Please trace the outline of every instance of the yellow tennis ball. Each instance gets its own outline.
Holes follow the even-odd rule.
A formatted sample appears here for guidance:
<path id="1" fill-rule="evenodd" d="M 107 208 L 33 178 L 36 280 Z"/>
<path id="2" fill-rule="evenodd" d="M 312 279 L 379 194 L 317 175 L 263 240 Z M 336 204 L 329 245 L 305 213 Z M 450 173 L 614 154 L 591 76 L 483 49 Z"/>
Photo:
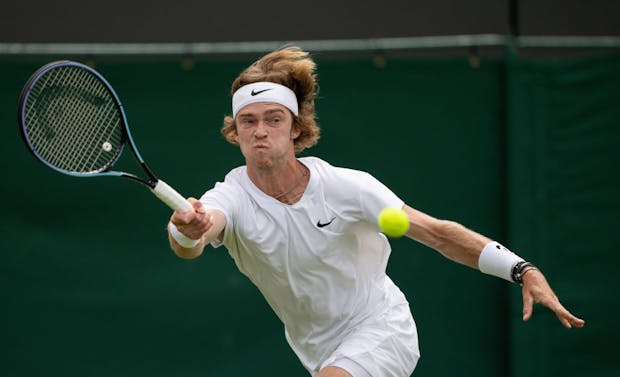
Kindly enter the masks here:
<path id="1" fill-rule="evenodd" d="M 390 237 L 394 237 L 394 238 L 403 236 L 407 232 L 409 228 L 409 220 L 408 216 L 405 211 L 399 208 L 389 207 L 382 210 L 378 218 L 378 224 L 381 229 L 383 233 Z"/>

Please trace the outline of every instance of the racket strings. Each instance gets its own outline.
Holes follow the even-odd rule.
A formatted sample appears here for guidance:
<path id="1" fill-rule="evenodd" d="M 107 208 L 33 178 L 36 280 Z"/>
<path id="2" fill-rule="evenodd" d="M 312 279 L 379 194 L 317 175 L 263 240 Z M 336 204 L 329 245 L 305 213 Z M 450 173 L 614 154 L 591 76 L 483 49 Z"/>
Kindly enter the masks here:
<path id="1" fill-rule="evenodd" d="M 89 171 L 96 170 L 101 167 L 101 162 L 105 165 L 114 154 L 105 157 L 101 160 L 102 151 L 104 151 L 101 140 L 110 136 L 109 128 L 119 127 L 119 119 L 108 120 L 109 116 L 103 115 L 105 113 L 115 115 L 116 111 L 115 106 L 106 106 L 99 109 L 101 111 L 93 112 L 91 108 L 91 99 L 102 99 L 109 96 L 105 88 L 85 71 L 80 71 L 74 68 L 75 76 L 71 78 L 80 84 L 84 90 L 81 94 L 84 100 L 73 104 L 74 100 L 62 106 L 67 106 L 76 105 L 77 112 L 72 113 L 73 119 L 65 119 L 66 123 L 74 126 L 67 135 L 72 136 L 68 141 L 73 145 L 80 145 L 83 147 L 78 155 L 80 163 L 75 170 L 80 171 Z M 74 129 L 88 122 L 91 125 L 103 125 L 103 128 L 94 131 L 92 126 Z M 120 134 L 119 139 L 116 144 L 120 144 Z"/>
<path id="2" fill-rule="evenodd" d="M 100 148 L 93 148 L 92 150 L 91 157 L 93 161 L 98 161 L 101 159 L 107 160 L 107 155 L 113 151 L 117 151 L 121 146 L 122 141 L 121 140 L 121 122 L 120 113 L 117 109 L 114 101 L 110 101 L 104 110 L 99 115 L 98 121 L 106 125 L 102 132 L 98 133 L 99 137 L 94 141 L 94 145 L 100 146 Z M 108 150 L 104 147 L 106 142 L 113 149 Z"/>
<path id="3" fill-rule="evenodd" d="M 84 133 L 89 129 L 75 127 L 76 123 L 67 122 L 66 115 L 63 111 L 67 104 L 63 104 L 62 98 L 66 96 L 59 90 L 62 79 L 66 84 L 75 80 L 70 71 L 52 70 L 40 80 L 40 88 L 36 87 L 38 95 L 29 97 L 33 102 L 32 110 L 33 115 L 38 117 L 38 123 L 30 122 L 31 129 L 40 131 L 36 134 L 39 138 L 30 137 L 40 155 L 50 163 L 63 168 L 67 167 L 74 156 L 66 152 L 67 145 L 74 145 L 73 138 L 84 138 Z M 79 102 L 73 106 L 76 113 L 83 111 Z M 64 153 L 59 153 L 60 147 L 64 147 Z M 77 165 L 72 170 L 79 170 Z M 64 129 L 58 126 L 64 124 Z"/>
<path id="4" fill-rule="evenodd" d="M 122 131 L 121 116 L 114 99 L 105 85 L 89 72 L 78 67 L 66 66 L 47 71 L 34 85 L 27 102 L 25 113 L 27 135 L 32 146 L 41 157 L 49 163 L 62 169 L 74 172 L 85 173 L 105 170 L 118 156 L 122 143 Z"/>
<path id="5" fill-rule="evenodd" d="M 74 73 L 67 71 L 63 77 L 58 69 L 54 71 L 50 71 L 49 78 L 44 84 L 43 88 L 47 88 L 48 94 L 47 98 L 40 97 L 41 104 L 37 111 L 37 115 L 43 115 L 43 124 L 46 128 L 43 134 L 49 142 L 46 149 L 40 148 L 38 149 L 47 161 L 59 167 L 66 167 L 72 165 L 73 154 L 65 153 L 51 153 L 54 152 L 59 152 L 61 147 L 70 145 L 75 146 L 76 140 L 84 140 L 83 145 L 88 145 L 90 134 L 88 127 L 79 127 L 80 124 L 73 119 L 67 119 L 67 114 L 62 110 L 68 106 L 72 106 L 76 114 L 80 114 L 84 111 L 82 102 L 71 100 L 73 98 L 64 96 L 58 89 L 63 79 L 69 82 L 76 80 Z M 84 166 L 75 166 L 73 170 L 81 170 Z M 40 107 L 44 107 L 47 111 L 41 111 Z M 64 125 L 64 128 L 59 129 L 58 125 Z M 39 92 L 44 93 L 43 89 Z"/>
<path id="6" fill-rule="evenodd" d="M 99 133 L 91 132 L 84 136 L 86 140 L 85 145 L 92 145 L 96 147 L 89 149 L 82 160 L 81 171 L 86 170 L 92 170 L 100 160 L 103 152 L 105 151 L 103 147 L 104 139 L 110 135 L 109 129 L 120 126 L 120 119 L 112 119 L 116 114 L 116 110 L 112 102 L 112 106 L 107 106 L 96 113 L 90 114 L 93 118 L 89 120 L 95 124 L 105 125 Z M 108 94 L 101 85 L 91 85 L 100 83 L 95 80 L 91 80 L 91 84 L 88 88 L 89 92 L 98 95 L 100 99 Z M 81 102 L 82 114 L 86 114 L 88 110 L 83 107 L 87 107 L 86 102 Z M 104 162 L 109 159 L 104 157 Z M 120 144 L 120 136 L 117 144 Z"/>

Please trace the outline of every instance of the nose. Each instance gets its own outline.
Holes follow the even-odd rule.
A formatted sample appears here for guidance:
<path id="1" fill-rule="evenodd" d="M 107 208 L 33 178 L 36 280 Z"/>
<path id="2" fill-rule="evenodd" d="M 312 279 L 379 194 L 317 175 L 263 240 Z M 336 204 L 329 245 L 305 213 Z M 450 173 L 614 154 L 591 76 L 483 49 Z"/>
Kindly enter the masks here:
<path id="1" fill-rule="evenodd" d="M 259 120 L 255 129 L 254 135 L 256 136 L 254 137 L 260 138 L 265 137 L 267 134 L 267 128 L 263 120 Z"/>

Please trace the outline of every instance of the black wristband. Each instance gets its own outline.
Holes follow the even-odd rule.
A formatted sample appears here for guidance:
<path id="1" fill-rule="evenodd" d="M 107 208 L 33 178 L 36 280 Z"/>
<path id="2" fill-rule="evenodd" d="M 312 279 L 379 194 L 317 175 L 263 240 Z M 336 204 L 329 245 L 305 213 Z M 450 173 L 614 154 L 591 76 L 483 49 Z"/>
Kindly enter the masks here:
<path id="1" fill-rule="evenodd" d="M 512 273 L 512 278 L 514 282 L 519 284 L 521 285 L 523 284 L 522 277 L 522 272 L 526 269 L 524 268 L 531 267 L 536 268 L 532 263 L 524 261 L 521 261 L 516 264 L 513 268 Z"/>

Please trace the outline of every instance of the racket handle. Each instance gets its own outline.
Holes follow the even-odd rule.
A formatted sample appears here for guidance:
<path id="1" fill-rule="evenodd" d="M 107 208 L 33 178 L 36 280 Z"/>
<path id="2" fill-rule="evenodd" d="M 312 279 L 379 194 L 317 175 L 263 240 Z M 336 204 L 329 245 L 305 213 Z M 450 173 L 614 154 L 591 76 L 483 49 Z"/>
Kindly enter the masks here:
<path id="1" fill-rule="evenodd" d="M 155 196 L 156 196 L 168 206 L 175 211 L 182 212 L 191 211 L 193 207 L 186 199 L 170 186 L 163 181 L 159 179 L 155 187 L 151 189 Z"/>

